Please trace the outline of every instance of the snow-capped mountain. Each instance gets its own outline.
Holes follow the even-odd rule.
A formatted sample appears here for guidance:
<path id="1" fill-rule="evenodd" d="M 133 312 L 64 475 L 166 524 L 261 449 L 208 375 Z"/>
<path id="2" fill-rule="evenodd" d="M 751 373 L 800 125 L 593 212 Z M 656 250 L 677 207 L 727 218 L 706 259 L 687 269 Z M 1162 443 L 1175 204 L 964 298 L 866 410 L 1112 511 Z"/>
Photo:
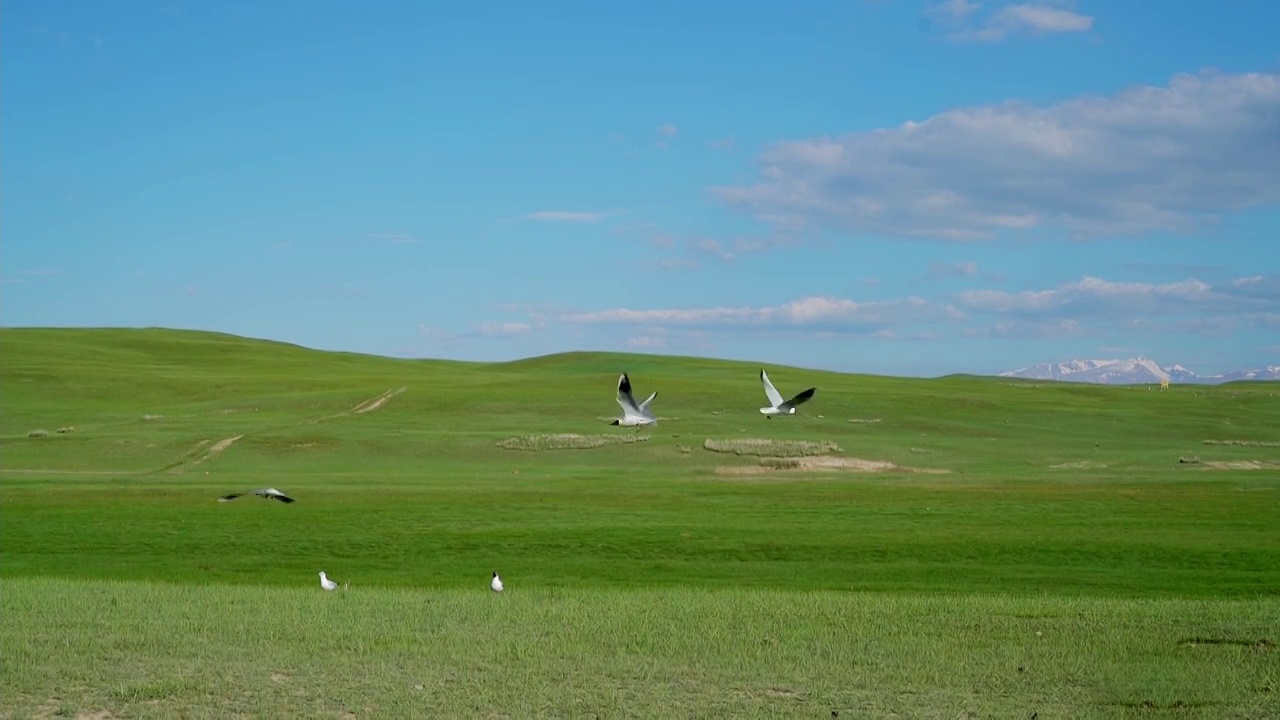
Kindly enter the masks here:
<path id="1" fill-rule="evenodd" d="M 1166 379 L 1172 383 L 1215 384 L 1240 380 L 1280 380 L 1280 365 L 1269 365 L 1259 370 L 1245 370 L 1215 375 L 1202 376 L 1178 364 L 1163 368 L 1150 358 L 1139 358 L 1104 360 L 1079 359 L 1056 363 L 1045 363 L 1002 373 L 1000 377 L 1010 377 L 1104 384 L 1134 384 L 1157 383 Z"/>

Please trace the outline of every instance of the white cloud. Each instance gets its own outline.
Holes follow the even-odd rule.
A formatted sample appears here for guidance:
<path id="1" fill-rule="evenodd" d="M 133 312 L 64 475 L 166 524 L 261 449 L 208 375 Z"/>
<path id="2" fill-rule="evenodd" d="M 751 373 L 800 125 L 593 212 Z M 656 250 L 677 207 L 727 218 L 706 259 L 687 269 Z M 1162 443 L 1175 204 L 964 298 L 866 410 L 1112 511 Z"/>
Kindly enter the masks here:
<path id="1" fill-rule="evenodd" d="M 926 10 L 926 15 L 932 18 L 952 22 L 957 22 L 963 20 L 978 10 L 982 5 L 966 0 L 946 0 Z"/>
<path id="2" fill-rule="evenodd" d="M 539 211 L 524 215 L 523 218 L 527 220 L 589 223 L 596 222 L 606 217 L 607 213 L 593 212 L 559 211 Z"/>
<path id="3" fill-rule="evenodd" d="M 736 256 L 719 240 L 707 238 L 702 238 L 693 241 L 693 247 L 697 252 L 711 256 L 727 262 L 732 262 Z"/>
<path id="4" fill-rule="evenodd" d="M 1130 282 L 1114 282 L 1087 276 L 1078 281 L 1064 283 L 1053 289 L 1011 293 L 995 290 L 973 290 L 960 293 L 956 299 L 956 304 L 968 310 L 993 314 L 1022 315 L 1071 315 L 1076 317 L 1125 314 L 1134 315 L 1167 315 L 1190 312 L 1262 312 L 1273 309 L 1280 310 L 1280 284 L 1275 277 L 1258 280 L 1241 285 L 1236 280 L 1216 287 L 1194 279 L 1162 284 Z"/>
<path id="5" fill-rule="evenodd" d="M 628 338 L 626 342 L 627 347 L 633 349 L 645 350 L 662 349 L 667 347 L 667 341 L 665 337 L 650 335 L 641 335 Z"/>
<path id="6" fill-rule="evenodd" d="M 671 249 L 674 245 L 674 238 L 668 234 L 662 233 L 653 234 L 649 239 L 649 241 L 653 246 L 666 249 Z"/>
<path id="7" fill-rule="evenodd" d="M 1192 229 L 1217 215 L 1280 202 L 1280 73 L 1176 75 L 1166 87 L 1134 87 L 1106 97 L 1084 96 L 1046 107 L 1017 102 L 957 109 L 893 128 L 776 143 L 760 156 L 760 179 L 755 185 L 712 188 L 725 203 L 745 209 L 773 227 L 790 229 L 832 226 L 846 231 L 958 241 L 985 240 L 1002 234 L 1065 230 L 1080 238 Z"/>
<path id="8" fill-rule="evenodd" d="M 715 150 L 726 151 L 733 150 L 736 146 L 735 138 L 730 137 L 710 141 L 709 146 L 710 148 Z"/>
<path id="9" fill-rule="evenodd" d="M 758 307 L 747 306 L 680 309 L 657 309 L 639 310 L 619 308 L 593 312 L 569 313 L 559 317 L 564 322 L 579 324 L 604 324 L 643 325 L 657 327 L 710 327 L 823 329 L 859 332 L 869 332 L 896 324 L 949 318 L 960 319 L 963 315 L 952 306 L 935 304 L 918 297 L 886 301 L 859 302 L 847 299 L 817 296 L 802 298 L 782 305 Z"/>
<path id="10" fill-rule="evenodd" d="M 558 312 L 542 319 L 566 325 L 642 328 L 640 335 L 660 337 L 667 331 L 697 329 L 727 332 L 790 331 L 872 334 L 879 338 L 935 339 L 937 330 L 979 338 L 1064 338 L 1112 335 L 1128 337 L 1134 332 L 1175 332 L 1217 336 L 1244 329 L 1280 329 L 1280 276 L 1268 275 L 1210 285 L 1194 279 L 1165 284 L 1114 282 L 1089 276 L 1048 289 L 1013 292 L 985 289 L 927 299 L 918 296 L 864 302 L 829 296 L 809 296 L 778 305 L 639 309 L 622 307 L 594 311 Z"/>
<path id="11" fill-rule="evenodd" d="M 962 333 L 968 337 L 982 337 L 1004 339 L 1058 339 L 1083 336 L 1087 333 L 1076 319 L 1055 319 L 1053 320 L 1003 320 L 980 328 L 966 328 Z"/>
<path id="12" fill-rule="evenodd" d="M 524 322 L 503 322 L 501 323 L 484 323 L 479 326 L 478 330 L 478 334 L 483 337 L 490 338 L 509 338 L 528 334 L 532 332 L 533 328 L 531 324 Z"/>
<path id="13" fill-rule="evenodd" d="M 675 125 L 670 123 L 666 123 L 657 127 L 657 131 L 660 136 L 664 138 L 673 138 L 678 135 L 679 131 Z"/>
<path id="14" fill-rule="evenodd" d="M 962 30 L 952 35 L 953 39 L 986 42 L 995 42 L 1014 35 L 1036 36 L 1054 33 L 1083 32 L 1090 30 L 1093 26 L 1094 18 L 1063 9 L 1037 4 L 1018 4 L 1002 7 L 991 16 L 982 27 Z"/>

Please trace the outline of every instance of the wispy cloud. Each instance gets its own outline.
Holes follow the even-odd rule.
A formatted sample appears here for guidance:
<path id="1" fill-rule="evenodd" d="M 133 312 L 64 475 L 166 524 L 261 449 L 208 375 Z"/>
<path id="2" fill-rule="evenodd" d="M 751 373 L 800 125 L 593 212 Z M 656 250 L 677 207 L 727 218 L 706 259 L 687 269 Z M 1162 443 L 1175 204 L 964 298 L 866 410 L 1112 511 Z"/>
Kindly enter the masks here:
<path id="1" fill-rule="evenodd" d="M 679 133 L 678 127 L 670 123 L 665 123 L 657 128 L 657 133 L 658 139 L 654 141 L 653 145 L 657 148 L 666 148 L 669 144 Z"/>
<path id="2" fill-rule="evenodd" d="M 534 329 L 532 324 L 524 322 L 503 322 L 501 323 L 483 323 L 478 328 L 478 334 L 483 337 L 499 339 L 515 337 L 530 334 Z"/>
<path id="3" fill-rule="evenodd" d="M 521 216 L 526 220 L 559 222 L 592 223 L 608 217 L 608 213 L 594 212 L 564 211 L 538 211 Z"/>
<path id="4" fill-rule="evenodd" d="M 1005 339 L 1059 339 L 1084 336 L 1088 334 L 1077 320 L 1069 319 L 1051 319 L 1049 320 L 1003 320 L 985 326 L 973 328 L 965 328 L 962 332 L 963 336 Z"/>
<path id="5" fill-rule="evenodd" d="M 629 349 L 641 350 L 650 350 L 665 349 L 668 343 L 666 337 L 655 335 L 638 335 L 627 338 L 626 345 Z"/>
<path id="6" fill-rule="evenodd" d="M 664 332 L 711 331 L 728 334 L 758 331 L 857 334 L 884 339 L 937 339 L 939 334 L 994 339 L 1058 339 L 1087 336 L 1126 339 L 1139 332 L 1221 335 L 1243 328 L 1280 329 L 1280 275 L 1259 275 L 1211 285 L 1193 279 L 1163 284 L 1120 282 L 1088 277 L 1046 289 L 1011 292 L 990 289 L 972 290 L 930 298 L 913 296 L 865 301 L 833 296 L 808 296 L 778 305 L 645 308 L 619 307 L 588 311 L 552 311 L 528 316 L 537 327 L 554 326 L 638 328 L 634 335 L 662 337 Z M 491 330 L 488 334 L 516 335 L 526 331 L 523 323 L 516 323 L 504 334 Z M 961 264 L 959 272 L 983 272 Z"/>
<path id="7" fill-rule="evenodd" d="M 947 0 L 925 9 L 925 16 L 946 22 L 961 22 L 977 11 L 982 5 L 966 0 Z"/>
<path id="8" fill-rule="evenodd" d="M 718 240 L 710 238 L 701 238 L 693 241 L 692 246 L 696 252 L 728 262 L 732 262 L 735 258 L 735 254 L 726 248 L 725 244 Z"/>
<path id="9" fill-rule="evenodd" d="M 697 269 L 701 266 L 696 261 L 686 258 L 667 258 L 660 261 L 659 265 L 662 269 L 671 270 L 687 269 L 688 270 Z"/>
<path id="10" fill-rule="evenodd" d="M 714 140 L 709 143 L 709 147 L 714 150 L 723 151 L 729 151 L 735 149 L 736 145 L 735 139 L 732 137 L 728 137 Z"/>
<path id="11" fill-rule="evenodd" d="M 980 28 L 958 32 L 953 37 L 959 40 L 969 40 L 983 42 L 996 42 L 1015 35 L 1035 36 L 1058 33 L 1085 32 L 1093 27 L 1094 18 L 1063 9 L 1033 4 L 1018 4 L 1001 8 Z"/>
<path id="12" fill-rule="evenodd" d="M 638 309 L 620 308 L 591 312 L 571 313 L 560 316 L 560 321 L 578 324 L 601 324 L 642 325 L 658 327 L 696 327 L 707 328 L 726 327 L 767 329 L 804 328 L 834 330 L 849 332 L 869 332 L 892 325 L 946 317 L 957 319 L 963 315 L 953 307 L 936 305 L 916 296 L 899 300 L 862 302 L 832 297 L 806 297 L 781 305 L 756 307 L 748 306 L 675 309 Z"/>
<path id="13" fill-rule="evenodd" d="M 1103 315 L 1167 315 L 1190 311 L 1199 312 L 1238 313 L 1280 310 L 1280 281 L 1276 276 L 1243 278 L 1215 286 L 1194 279 L 1162 284 L 1134 282 L 1117 282 L 1086 276 L 1080 280 L 1061 284 L 1053 289 L 1010 293 L 991 289 L 964 291 L 955 299 L 959 306 L 968 310 L 996 314 L 1035 316 L 1049 315 L 1081 317 Z"/>
<path id="14" fill-rule="evenodd" d="M 934 278 L 967 278 L 988 281 L 1000 281 L 1004 279 L 1001 274 L 982 270 L 976 262 L 970 261 L 960 261 L 952 263 L 936 262 L 930 264 L 927 273 L 927 277 Z"/>
<path id="15" fill-rule="evenodd" d="M 761 155 L 761 179 L 755 185 L 712 188 L 713 193 L 732 206 L 743 208 L 778 228 L 832 226 L 846 230 L 901 237 L 969 241 L 1034 230 L 1064 230 L 1079 238 L 1140 234 L 1153 231 L 1188 231 L 1216 215 L 1280 202 L 1280 78 L 1278 73 L 1176 75 L 1166 87 L 1137 86 L 1107 97 L 1087 96 L 1045 107 L 1016 102 L 952 110 L 895 128 L 780 142 Z"/>
<path id="16" fill-rule="evenodd" d="M 925 9 L 925 17 L 949 29 L 949 37 L 956 41 L 995 42 L 1014 36 L 1039 36 L 1051 34 L 1087 32 L 1093 28 L 1095 18 L 1072 11 L 1073 3 L 1068 0 L 1059 0 L 1055 2 L 1027 2 L 1001 5 L 984 14 L 979 12 L 984 4 L 962 0 L 948 0 Z"/>
<path id="17" fill-rule="evenodd" d="M 678 243 L 668 235 L 661 235 L 663 243 L 659 247 L 668 250 L 681 250 L 685 256 L 663 260 L 662 266 L 668 268 L 696 268 L 701 266 L 703 260 L 711 260 L 723 263 L 732 263 L 742 256 L 766 252 L 775 248 L 800 245 L 801 240 L 785 235 L 775 234 L 767 236 L 740 236 L 729 239 L 722 239 L 706 237 L 693 237 Z"/>
<path id="18" fill-rule="evenodd" d="M 978 274 L 979 268 L 976 262 L 970 261 L 959 261 L 961 262 L 949 263 L 934 262 L 930 265 L 928 274 L 933 277 L 972 277 Z"/>

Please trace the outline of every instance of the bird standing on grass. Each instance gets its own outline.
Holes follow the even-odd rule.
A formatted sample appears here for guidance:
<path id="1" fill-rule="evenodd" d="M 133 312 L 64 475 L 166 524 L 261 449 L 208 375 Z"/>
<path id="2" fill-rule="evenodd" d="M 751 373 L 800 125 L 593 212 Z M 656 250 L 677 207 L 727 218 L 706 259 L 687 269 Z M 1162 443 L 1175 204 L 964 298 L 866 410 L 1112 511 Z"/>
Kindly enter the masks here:
<path id="1" fill-rule="evenodd" d="M 327 591 L 333 591 L 337 589 L 338 583 L 328 578 L 324 570 L 319 572 L 320 583 L 322 588 Z"/>
<path id="2" fill-rule="evenodd" d="M 492 575 L 490 586 L 493 592 L 500 593 L 503 591 L 504 587 L 503 583 L 499 576 L 498 572 L 495 570 Z"/>

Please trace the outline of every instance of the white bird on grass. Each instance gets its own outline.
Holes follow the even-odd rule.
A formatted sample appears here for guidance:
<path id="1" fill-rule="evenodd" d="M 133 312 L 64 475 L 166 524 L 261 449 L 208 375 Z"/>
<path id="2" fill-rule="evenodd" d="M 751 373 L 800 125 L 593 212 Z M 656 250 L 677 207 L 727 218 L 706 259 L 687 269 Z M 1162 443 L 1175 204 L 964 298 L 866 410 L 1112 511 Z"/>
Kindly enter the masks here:
<path id="1" fill-rule="evenodd" d="M 285 503 L 291 503 L 295 500 L 274 488 L 263 488 L 250 491 L 246 493 L 238 493 L 225 495 L 218 498 L 218 502 L 228 502 L 246 494 L 251 494 L 262 497 L 265 499 L 273 499 Z"/>
<path id="2" fill-rule="evenodd" d="M 628 375 L 624 373 L 619 376 L 617 391 L 617 401 L 623 412 L 623 417 L 612 420 L 611 425 L 630 426 L 642 426 L 656 423 L 656 419 L 649 411 L 649 406 L 656 396 L 656 391 L 645 400 L 637 405 L 632 394 L 632 390 Z"/>
<path id="3" fill-rule="evenodd" d="M 493 592 L 500 593 L 503 591 L 504 587 L 503 583 L 499 576 L 498 572 L 495 570 L 492 575 L 490 586 Z"/>
<path id="4" fill-rule="evenodd" d="M 816 388 L 811 387 L 788 400 L 784 401 L 782 396 L 770 381 L 765 370 L 761 368 L 760 375 L 766 396 L 771 404 L 771 407 L 760 408 L 760 412 L 764 414 L 770 419 L 773 414 L 795 414 L 797 406 L 809 400 L 816 393 Z"/>
<path id="5" fill-rule="evenodd" d="M 324 571 L 319 572 L 320 583 L 322 588 L 327 591 L 333 591 L 337 589 L 338 585 L 336 581 L 329 579 Z"/>

